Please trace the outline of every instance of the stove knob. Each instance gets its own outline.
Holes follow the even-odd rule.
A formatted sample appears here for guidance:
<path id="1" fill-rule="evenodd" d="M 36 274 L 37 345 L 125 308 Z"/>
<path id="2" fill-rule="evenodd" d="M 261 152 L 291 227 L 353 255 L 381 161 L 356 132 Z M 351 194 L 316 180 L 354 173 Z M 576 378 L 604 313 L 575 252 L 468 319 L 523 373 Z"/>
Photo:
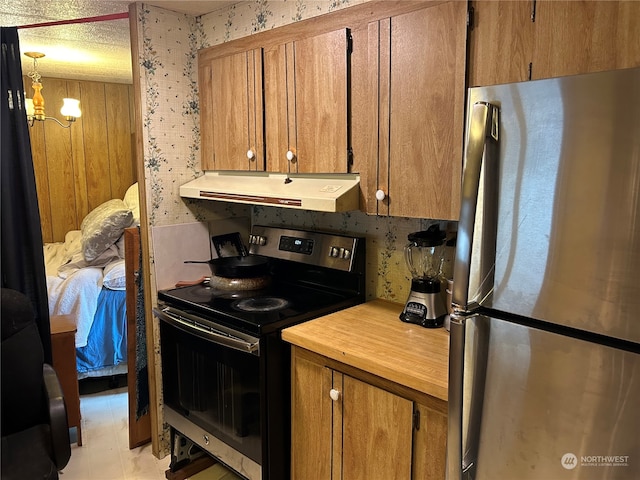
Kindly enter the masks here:
<path id="1" fill-rule="evenodd" d="M 340 255 L 340 249 L 337 247 L 331 247 L 329 255 L 331 256 L 329 257 L 338 258 Z"/>
<path id="2" fill-rule="evenodd" d="M 334 401 L 335 401 L 339 400 L 340 396 L 340 391 L 336 389 L 331 389 L 329 394 L 331 399 Z"/>
<path id="3" fill-rule="evenodd" d="M 207 434 L 203 435 L 203 438 L 205 445 L 209 445 L 210 441 L 210 440 Z"/>
<path id="4" fill-rule="evenodd" d="M 249 243 L 255 245 L 264 246 L 266 243 L 266 237 L 258 235 L 251 234 L 249 237 Z"/>
<path id="5" fill-rule="evenodd" d="M 350 259 L 351 257 L 351 251 L 348 249 L 344 249 L 342 256 L 343 259 Z"/>

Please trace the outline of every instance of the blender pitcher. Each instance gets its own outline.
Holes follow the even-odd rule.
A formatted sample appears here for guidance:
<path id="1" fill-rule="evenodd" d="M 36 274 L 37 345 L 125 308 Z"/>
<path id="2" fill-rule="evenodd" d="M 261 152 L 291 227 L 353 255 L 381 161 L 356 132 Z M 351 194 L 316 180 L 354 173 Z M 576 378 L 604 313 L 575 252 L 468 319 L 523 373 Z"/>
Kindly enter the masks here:
<path id="1" fill-rule="evenodd" d="M 448 313 L 441 294 L 442 268 L 444 257 L 444 244 L 446 233 L 436 224 L 423 231 L 415 232 L 408 235 L 409 242 L 405 248 L 405 259 L 412 277 L 410 294 L 403 311 L 400 315 L 400 319 L 405 322 L 412 323 L 431 328 L 441 327 L 444 323 L 445 317 Z"/>

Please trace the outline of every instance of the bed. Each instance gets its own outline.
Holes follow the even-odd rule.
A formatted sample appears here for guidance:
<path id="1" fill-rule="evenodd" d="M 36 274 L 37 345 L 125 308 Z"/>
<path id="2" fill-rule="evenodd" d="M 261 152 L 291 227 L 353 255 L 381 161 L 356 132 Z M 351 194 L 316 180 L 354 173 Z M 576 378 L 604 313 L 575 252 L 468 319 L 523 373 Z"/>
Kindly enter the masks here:
<path id="1" fill-rule="evenodd" d="M 110 376 L 127 373 L 127 329 L 124 230 L 139 223 L 138 185 L 134 184 L 127 191 L 123 199 L 112 199 L 95 208 L 82 220 L 81 229 L 67 232 L 64 242 L 48 243 L 43 246 L 50 315 L 70 315 L 74 321 L 77 329 L 75 338 L 78 378 Z"/>

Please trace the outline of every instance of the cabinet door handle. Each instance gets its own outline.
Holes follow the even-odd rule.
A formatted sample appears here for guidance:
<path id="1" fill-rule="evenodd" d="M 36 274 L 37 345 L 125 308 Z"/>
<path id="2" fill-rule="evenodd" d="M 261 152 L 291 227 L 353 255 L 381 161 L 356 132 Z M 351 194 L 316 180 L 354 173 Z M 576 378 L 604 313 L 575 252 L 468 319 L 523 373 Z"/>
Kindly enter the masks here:
<path id="1" fill-rule="evenodd" d="M 375 194 L 376 199 L 379 201 L 381 201 L 385 199 L 386 197 L 386 195 L 384 191 L 382 190 L 377 190 Z"/>
<path id="2" fill-rule="evenodd" d="M 255 158 L 255 154 L 250 148 L 247 152 L 247 157 L 249 160 L 253 160 Z"/>
<path id="3" fill-rule="evenodd" d="M 289 162 L 294 162 L 295 160 L 295 154 L 293 153 L 294 152 L 290 150 L 286 152 L 286 157 Z"/>
<path id="4" fill-rule="evenodd" d="M 335 401 L 339 400 L 340 396 L 340 391 L 339 391 L 335 389 L 331 389 L 329 393 L 330 396 L 333 401 Z"/>

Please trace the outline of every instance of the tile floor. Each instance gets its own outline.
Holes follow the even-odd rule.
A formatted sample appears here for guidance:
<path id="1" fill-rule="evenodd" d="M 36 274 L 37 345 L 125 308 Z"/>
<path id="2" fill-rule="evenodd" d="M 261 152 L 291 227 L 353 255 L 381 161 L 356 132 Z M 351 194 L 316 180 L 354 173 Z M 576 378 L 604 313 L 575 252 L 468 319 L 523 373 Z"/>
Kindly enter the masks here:
<path id="1" fill-rule="evenodd" d="M 81 395 L 81 406 L 83 446 L 78 447 L 76 443 L 72 444 L 70 461 L 60 475 L 60 480 L 161 480 L 166 478 L 165 473 L 169 466 L 170 459 L 169 455 L 159 461 L 151 452 L 151 443 L 131 450 L 128 446 L 128 416 L 127 387 L 122 387 L 95 393 Z M 223 469 L 219 464 L 193 476 L 191 480 L 212 480 L 229 477 L 220 473 Z"/>

